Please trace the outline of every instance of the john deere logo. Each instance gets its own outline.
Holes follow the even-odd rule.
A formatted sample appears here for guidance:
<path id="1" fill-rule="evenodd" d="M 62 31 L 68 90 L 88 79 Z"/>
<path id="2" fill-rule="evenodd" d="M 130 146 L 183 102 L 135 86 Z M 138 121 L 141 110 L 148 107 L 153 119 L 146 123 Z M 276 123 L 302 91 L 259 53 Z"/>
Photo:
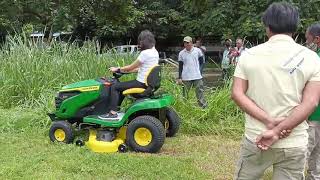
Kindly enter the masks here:
<path id="1" fill-rule="evenodd" d="M 93 86 L 89 87 L 85 87 L 81 88 L 81 91 L 92 91 L 100 89 L 99 88 L 99 86 Z"/>
<path id="2" fill-rule="evenodd" d="M 99 90 L 99 86 L 91 86 L 87 87 L 75 88 L 69 89 L 65 89 L 59 92 L 63 92 L 76 91 L 84 92 L 91 91 Z"/>

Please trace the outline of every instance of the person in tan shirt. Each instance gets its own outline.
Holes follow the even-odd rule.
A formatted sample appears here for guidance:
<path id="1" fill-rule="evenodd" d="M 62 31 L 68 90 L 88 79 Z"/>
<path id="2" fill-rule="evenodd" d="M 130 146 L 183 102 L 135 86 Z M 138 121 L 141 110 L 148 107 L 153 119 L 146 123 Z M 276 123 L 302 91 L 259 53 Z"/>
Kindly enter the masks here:
<path id="1" fill-rule="evenodd" d="M 299 14 L 297 8 L 287 3 L 272 3 L 265 12 L 262 19 L 265 26 L 269 40 L 265 43 L 244 51 L 240 58 L 235 71 L 232 89 L 232 97 L 235 102 L 245 113 L 245 133 L 241 149 L 240 156 L 235 174 L 235 179 L 250 179 L 254 180 L 259 179 L 263 176 L 265 170 L 273 165 L 273 179 L 278 180 L 304 179 L 304 167 L 307 149 L 308 139 L 308 125 L 306 121 L 307 117 L 311 114 L 319 102 L 320 96 L 320 60 L 316 53 L 296 43 L 292 37 L 297 28 L 299 20 Z"/>

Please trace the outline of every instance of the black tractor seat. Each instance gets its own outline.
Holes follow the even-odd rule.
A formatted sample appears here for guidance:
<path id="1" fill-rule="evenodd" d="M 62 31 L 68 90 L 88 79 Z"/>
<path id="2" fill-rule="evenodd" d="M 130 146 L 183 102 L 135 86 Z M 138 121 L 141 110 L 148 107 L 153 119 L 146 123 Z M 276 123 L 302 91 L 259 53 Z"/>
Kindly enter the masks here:
<path id="1" fill-rule="evenodd" d="M 154 96 L 154 92 L 156 92 L 159 88 L 161 84 L 161 66 L 157 65 L 155 66 L 153 66 L 149 71 L 146 76 L 145 81 L 146 88 L 131 88 L 124 91 L 123 90 L 123 95 L 129 95 L 135 98 L 146 98 Z"/>

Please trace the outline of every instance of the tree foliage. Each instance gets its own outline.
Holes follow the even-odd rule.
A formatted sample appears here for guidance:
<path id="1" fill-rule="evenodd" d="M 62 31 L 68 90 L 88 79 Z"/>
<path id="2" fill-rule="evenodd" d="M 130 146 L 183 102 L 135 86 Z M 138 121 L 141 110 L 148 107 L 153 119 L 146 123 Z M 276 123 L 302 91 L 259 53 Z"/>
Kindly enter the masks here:
<path id="1" fill-rule="evenodd" d="M 265 34 L 264 26 L 261 22 L 261 17 L 266 8 L 274 1 L 266 0 L 240 0 L 236 1 L 230 0 L 161 0 L 157 1 L 149 0 L 71 0 L 67 1 L 59 0 L 2 0 L 0 3 L 1 8 L 0 13 L 0 32 L 19 32 L 25 25 L 31 25 L 33 30 L 62 31 L 72 31 L 80 37 L 117 37 L 126 36 L 135 37 L 141 29 L 150 29 L 156 34 L 159 39 L 166 39 L 183 35 L 202 36 L 218 36 L 222 38 L 249 37 L 253 37 L 260 40 L 264 38 Z M 308 25 L 319 20 L 320 16 L 320 0 L 309 0 L 307 4 L 305 0 L 289 0 L 299 8 L 301 19 L 298 33 L 303 33 Z"/>
<path id="2" fill-rule="evenodd" d="M 216 34 L 226 38 L 245 37 L 254 37 L 257 39 L 263 39 L 265 35 L 265 29 L 261 20 L 263 13 L 270 4 L 278 1 L 242 0 L 235 1 L 229 0 L 215 0 L 211 1 L 209 0 L 197 1 L 189 0 L 184 2 L 185 13 L 186 21 L 184 21 L 184 26 L 189 28 L 184 31 L 189 33 L 205 35 Z M 320 16 L 319 12 L 320 10 L 320 0 L 311 0 L 307 3 L 303 0 L 292 0 L 288 1 L 298 7 L 300 14 L 301 21 L 298 33 L 304 33 L 305 29 L 311 24 L 319 20 Z"/>

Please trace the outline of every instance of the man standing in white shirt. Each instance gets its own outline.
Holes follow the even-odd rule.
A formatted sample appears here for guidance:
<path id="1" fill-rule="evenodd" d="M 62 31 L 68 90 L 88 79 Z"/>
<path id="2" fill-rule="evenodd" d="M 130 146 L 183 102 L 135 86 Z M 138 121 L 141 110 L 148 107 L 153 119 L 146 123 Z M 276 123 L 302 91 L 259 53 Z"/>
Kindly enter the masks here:
<path id="1" fill-rule="evenodd" d="M 201 64 L 203 61 L 203 56 L 202 51 L 198 48 L 193 46 L 192 42 L 192 38 L 188 36 L 187 36 L 183 39 L 184 43 L 184 47 L 185 47 L 179 54 L 179 76 L 177 82 L 184 85 L 183 93 L 187 98 L 189 90 L 194 86 L 196 89 L 196 94 L 198 101 L 199 106 L 203 108 L 207 108 L 207 104 L 204 97 L 204 89 L 201 72 L 200 71 Z"/>

